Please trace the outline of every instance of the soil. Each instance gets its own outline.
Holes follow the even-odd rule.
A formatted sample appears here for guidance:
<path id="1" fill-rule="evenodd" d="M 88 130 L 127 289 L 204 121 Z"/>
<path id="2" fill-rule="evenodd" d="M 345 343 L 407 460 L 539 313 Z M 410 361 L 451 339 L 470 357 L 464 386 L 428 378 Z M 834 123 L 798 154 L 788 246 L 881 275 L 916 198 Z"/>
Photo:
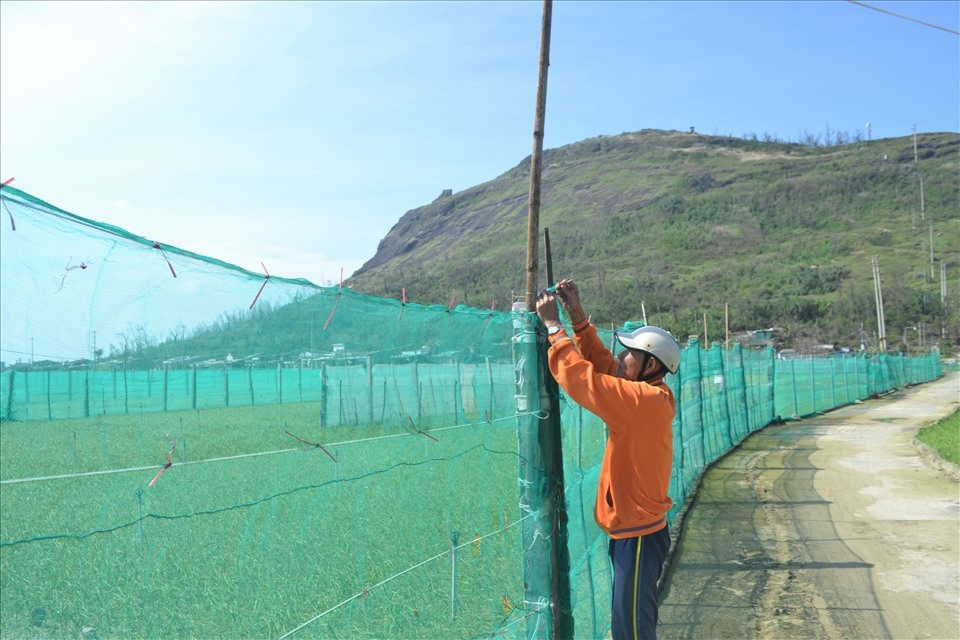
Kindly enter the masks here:
<path id="1" fill-rule="evenodd" d="M 771 638 L 832 639 L 865 638 L 960 638 L 960 485 L 956 468 L 935 458 L 914 439 L 918 430 L 954 412 L 960 405 L 960 374 L 953 372 L 943 378 L 800 421 L 770 426 L 752 435 L 707 472 L 684 517 L 662 586 L 659 638 Z"/>

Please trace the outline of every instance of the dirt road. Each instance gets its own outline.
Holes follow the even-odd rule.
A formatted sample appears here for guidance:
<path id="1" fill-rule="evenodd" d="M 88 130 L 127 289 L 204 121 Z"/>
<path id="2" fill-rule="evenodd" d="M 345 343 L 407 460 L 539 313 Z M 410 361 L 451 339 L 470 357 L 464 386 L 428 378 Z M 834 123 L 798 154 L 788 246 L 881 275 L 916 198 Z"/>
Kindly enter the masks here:
<path id="1" fill-rule="evenodd" d="M 688 514 L 661 593 L 659 638 L 800 638 L 807 639 L 890 638 L 960 639 L 960 488 L 954 471 L 934 467 L 913 442 L 917 430 L 955 411 L 960 403 L 960 374 L 953 372 L 944 378 L 802 421 L 764 428 L 709 471 Z"/>

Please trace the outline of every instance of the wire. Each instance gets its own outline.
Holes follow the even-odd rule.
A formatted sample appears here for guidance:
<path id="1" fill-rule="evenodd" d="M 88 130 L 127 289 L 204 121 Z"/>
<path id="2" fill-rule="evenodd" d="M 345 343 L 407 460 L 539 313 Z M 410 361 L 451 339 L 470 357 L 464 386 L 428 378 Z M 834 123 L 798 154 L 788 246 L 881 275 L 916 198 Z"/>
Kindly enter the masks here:
<path id="1" fill-rule="evenodd" d="M 0 485 L 72 479 L 90 476 L 110 475 L 159 469 L 162 465 L 143 466 L 109 469 L 54 475 L 19 478 L 0 480 Z M 261 451 L 181 462 L 177 463 L 179 467 L 194 465 L 220 462 L 278 454 L 295 453 L 301 453 L 305 450 L 301 447 L 296 447 L 276 450 Z M 362 444 L 380 440 L 410 437 L 419 433 L 403 432 L 359 439 L 323 443 L 325 447 L 333 447 L 357 444 Z M 432 429 L 431 431 L 436 432 L 476 427 L 480 424 L 491 424 L 495 422 L 510 420 L 526 415 L 537 415 L 528 411 L 480 423 L 465 423 Z"/>
<path id="2" fill-rule="evenodd" d="M 356 599 L 365 597 L 371 591 L 426 564 L 449 555 L 451 550 L 448 549 L 416 564 L 367 588 L 345 600 L 331 607 L 289 631 L 278 637 L 278 640 L 283 640 L 328 614 Z M 452 548 L 457 549 L 472 545 L 477 541 L 485 539 L 495 535 L 501 535 L 507 530 L 521 523 L 535 514 L 531 513 L 501 529 L 495 530 L 481 537 L 472 539 Z"/>
<path id="3" fill-rule="evenodd" d="M 40 535 L 28 538 L 6 541 L 0 540 L 0 548 L 42 541 L 68 539 L 82 540 L 95 535 L 110 533 L 133 526 L 146 519 L 152 519 L 172 521 L 200 516 L 216 515 L 231 511 L 249 508 L 303 491 L 319 489 L 340 483 L 354 482 L 389 473 L 399 469 L 419 467 L 436 463 L 449 462 L 462 458 L 476 451 L 485 451 L 491 454 L 516 457 L 520 460 L 526 460 L 516 452 L 493 449 L 483 444 L 478 444 L 450 456 L 436 457 L 414 462 L 401 462 L 379 469 L 348 478 L 330 480 L 314 484 L 301 485 L 257 499 L 237 504 L 178 514 L 160 514 L 148 513 L 130 521 L 117 524 L 113 526 L 84 533 L 64 533 Z"/>
<path id="4" fill-rule="evenodd" d="M 957 35 L 960 35 L 960 32 L 944 27 L 899 14 L 855 0 L 846 0 L 849 2 L 856 5 L 890 15 L 899 18 L 920 24 L 929 27 Z"/>

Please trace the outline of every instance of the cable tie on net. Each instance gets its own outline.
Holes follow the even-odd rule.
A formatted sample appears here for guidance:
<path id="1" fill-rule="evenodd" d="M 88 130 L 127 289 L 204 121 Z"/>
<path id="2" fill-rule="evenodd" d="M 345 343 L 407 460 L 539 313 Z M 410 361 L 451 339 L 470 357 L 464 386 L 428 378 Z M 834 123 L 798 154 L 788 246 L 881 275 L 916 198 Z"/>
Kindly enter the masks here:
<path id="1" fill-rule="evenodd" d="M 453 311 L 457 298 L 457 292 L 455 291 L 448 306 L 447 311 L 451 329 L 452 331 L 454 327 L 452 311 Z"/>
<path id="2" fill-rule="evenodd" d="M 407 301 L 406 295 L 406 291 L 405 287 L 401 289 L 401 310 L 398 319 L 397 324 L 398 328 L 401 322 Z"/>
<path id="3" fill-rule="evenodd" d="M 66 266 L 60 282 L 60 286 L 58 289 L 58 291 L 62 289 L 64 285 L 65 279 L 69 272 L 73 270 L 79 269 L 84 270 L 88 268 L 88 264 L 84 262 L 80 262 L 80 263 L 76 265 L 72 265 L 72 256 Z"/>
<path id="4" fill-rule="evenodd" d="M 266 274 L 264 282 L 261 286 L 249 308 L 252 309 L 256 303 L 270 278 L 270 274 L 262 261 L 261 262 L 261 266 L 263 267 Z"/>
<path id="5" fill-rule="evenodd" d="M 408 420 L 410 421 L 411 426 L 415 432 L 433 440 L 436 442 L 440 441 L 435 437 L 426 432 L 421 430 L 416 427 L 411 417 L 408 416 Z"/>
<path id="6" fill-rule="evenodd" d="M 552 536 L 547 536 L 543 535 L 539 529 L 534 532 L 533 537 L 527 549 L 528 553 L 532 549 L 537 542 L 538 537 L 542 539 L 544 543 L 549 545 Z"/>
<path id="7" fill-rule="evenodd" d="M 159 250 L 161 254 L 166 262 L 174 278 L 178 277 L 173 266 L 163 250 L 163 249 L 159 243 L 155 241 L 152 248 Z"/>
<path id="8" fill-rule="evenodd" d="M 541 597 L 535 602 L 524 599 L 524 604 L 523 609 L 529 612 L 523 617 L 524 621 L 533 615 L 552 607 L 551 603 L 546 599 Z M 536 633 L 536 631 L 540 626 L 542 621 L 542 617 L 537 615 L 536 629 L 531 633 L 531 637 L 535 637 L 540 634 Z M 531 608 L 531 605 L 535 606 L 537 608 Z"/>
<path id="9" fill-rule="evenodd" d="M 341 298 L 343 286 L 343 269 L 341 266 L 340 277 L 340 281 L 336 300 L 331 312 L 324 325 L 323 330 L 326 331 L 333 317 L 338 305 Z"/>
<path id="10" fill-rule="evenodd" d="M 494 299 L 491 304 L 490 308 L 490 312 L 484 322 L 483 326 L 481 330 L 481 336 L 485 333 L 487 327 L 490 320 L 493 316 L 496 303 L 496 300 Z"/>
<path id="11" fill-rule="evenodd" d="M 287 430 L 284 430 L 284 433 L 303 443 L 322 450 L 328 456 L 335 462 L 337 462 L 337 459 L 321 444 L 308 441 L 299 437 Z"/>
<path id="12" fill-rule="evenodd" d="M 176 445 L 168 432 L 167 434 L 167 438 L 170 444 L 170 449 L 167 455 L 167 462 L 149 483 L 148 486 L 152 488 L 157 481 L 173 464 L 173 455 Z"/>

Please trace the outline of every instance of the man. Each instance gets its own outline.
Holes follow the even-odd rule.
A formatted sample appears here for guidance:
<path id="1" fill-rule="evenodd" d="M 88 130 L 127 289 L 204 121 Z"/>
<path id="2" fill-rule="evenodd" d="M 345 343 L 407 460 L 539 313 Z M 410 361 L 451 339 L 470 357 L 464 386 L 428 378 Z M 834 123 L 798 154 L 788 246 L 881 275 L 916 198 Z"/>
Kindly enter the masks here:
<path id="1" fill-rule="evenodd" d="M 555 294 L 542 292 L 536 302 L 537 314 L 549 333 L 549 368 L 560 386 L 576 403 L 603 419 L 609 432 L 601 468 L 594 518 L 610 538 L 609 553 L 613 566 L 612 637 L 617 640 L 624 638 L 655 638 L 658 613 L 657 584 L 669 546 L 666 514 L 672 505 L 668 493 L 673 457 L 672 422 L 676 411 L 673 393 L 663 380 L 667 373 L 677 373 L 681 348 L 669 333 L 657 327 L 643 327 L 631 332 L 615 332 L 624 349 L 617 358 L 604 346 L 582 308 L 578 288 L 571 279 L 558 282 Z M 568 336 L 560 320 L 557 297 L 568 314 L 576 342 Z"/>

